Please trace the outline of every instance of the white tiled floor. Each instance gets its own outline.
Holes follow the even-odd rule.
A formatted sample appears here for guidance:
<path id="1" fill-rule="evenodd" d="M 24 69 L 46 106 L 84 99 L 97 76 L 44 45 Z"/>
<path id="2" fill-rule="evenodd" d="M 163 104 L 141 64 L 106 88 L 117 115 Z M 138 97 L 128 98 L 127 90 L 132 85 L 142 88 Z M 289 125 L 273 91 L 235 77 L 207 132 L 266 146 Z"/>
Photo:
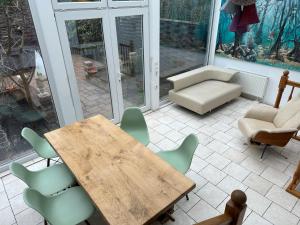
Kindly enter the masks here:
<path id="1" fill-rule="evenodd" d="M 225 205 L 232 191 L 238 189 L 245 191 L 248 197 L 248 207 L 244 223 L 246 225 L 300 225 L 300 200 L 284 191 L 289 182 L 300 158 L 300 142 L 293 141 L 284 149 L 274 148 L 266 152 L 264 159 L 260 161 L 260 155 L 262 150 L 260 146 L 249 146 L 237 128 L 237 121 L 255 102 L 240 98 L 204 116 L 198 115 L 175 105 L 169 105 L 156 112 L 150 113 L 145 116 L 149 127 L 151 142 L 149 148 L 156 152 L 162 150 L 171 150 L 177 147 L 188 133 L 194 133 L 198 136 L 200 143 L 194 157 L 191 169 L 187 174 L 198 185 L 190 195 L 190 201 L 183 199 L 178 202 L 174 215 L 176 222 L 167 222 L 167 225 L 190 225 L 203 220 L 223 213 Z M 0 225 L 35 225 L 42 224 L 42 217 L 23 203 L 22 192 L 25 186 L 22 182 L 8 174 L 0 180 Z M 45 166 L 45 162 L 30 161 L 32 170 Z M 103 224 L 96 214 L 91 220 L 93 225 Z M 285 159 L 277 153 L 281 151 L 289 159 Z"/>

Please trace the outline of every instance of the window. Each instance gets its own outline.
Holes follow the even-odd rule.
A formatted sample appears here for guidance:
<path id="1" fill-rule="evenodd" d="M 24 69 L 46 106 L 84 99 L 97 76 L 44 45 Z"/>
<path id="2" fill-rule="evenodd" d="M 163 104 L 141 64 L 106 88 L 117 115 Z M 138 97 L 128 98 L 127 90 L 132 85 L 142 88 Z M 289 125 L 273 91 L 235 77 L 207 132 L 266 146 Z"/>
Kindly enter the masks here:
<path id="1" fill-rule="evenodd" d="M 161 8 L 160 31 L 160 98 L 163 99 L 168 95 L 168 91 L 172 88 L 170 82 L 166 81 L 168 77 L 203 66 L 207 62 L 205 62 L 207 50 L 207 40 L 209 29 L 209 24 L 212 1 L 208 0 L 161 0 L 160 4 Z"/>
<path id="2" fill-rule="evenodd" d="M 51 91 L 49 87 L 47 76 L 44 66 L 43 60 L 41 56 L 38 42 L 29 7 L 28 2 L 23 0 L 8 0 L 0 2 L 0 20 L 1 24 L 0 29 L 0 165 L 32 153 L 31 147 L 21 136 L 21 131 L 23 127 L 29 127 L 33 129 L 41 135 L 46 132 L 59 126 L 58 123 L 55 109 L 52 100 Z"/>

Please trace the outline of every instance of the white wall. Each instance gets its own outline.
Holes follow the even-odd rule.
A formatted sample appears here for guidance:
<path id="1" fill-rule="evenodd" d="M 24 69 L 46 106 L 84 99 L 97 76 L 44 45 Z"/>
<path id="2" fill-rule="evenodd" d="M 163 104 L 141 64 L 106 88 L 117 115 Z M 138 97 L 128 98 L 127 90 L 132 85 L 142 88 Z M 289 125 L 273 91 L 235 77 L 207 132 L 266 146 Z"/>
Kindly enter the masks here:
<path id="1" fill-rule="evenodd" d="M 264 100 L 263 101 L 268 104 L 273 105 L 275 101 L 277 94 L 278 86 L 281 75 L 282 76 L 284 69 L 263 65 L 255 63 L 251 63 L 239 60 L 231 59 L 226 58 L 217 56 L 214 53 L 214 49 L 216 49 L 216 44 L 218 25 L 219 21 L 220 13 L 221 0 L 216 0 L 217 3 L 215 9 L 212 36 L 213 39 L 211 49 L 210 63 L 215 65 L 235 69 L 252 73 L 257 74 L 264 76 L 269 77 L 269 82 Z M 300 82 L 300 72 L 290 71 L 290 79 L 295 81 Z M 284 98 L 286 99 L 290 92 L 285 90 Z M 299 93 L 299 89 L 297 92 Z M 285 102 L 284 100 L 281 102 Z"/>

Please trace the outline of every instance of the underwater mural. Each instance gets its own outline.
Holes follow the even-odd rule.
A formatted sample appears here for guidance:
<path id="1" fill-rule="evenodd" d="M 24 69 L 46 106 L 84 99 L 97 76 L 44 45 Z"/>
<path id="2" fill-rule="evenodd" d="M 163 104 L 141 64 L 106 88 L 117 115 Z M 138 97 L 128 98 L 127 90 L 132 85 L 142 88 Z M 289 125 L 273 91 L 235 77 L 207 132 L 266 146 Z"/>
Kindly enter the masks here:
<path id="1" fill-rule="evenodd" d="M 223 0 L 221 13 L 220 17 L 216 53 L 219 56 L 236 59 L 278 67 L 286 69 L 300 71 L 300 0 Z"/>

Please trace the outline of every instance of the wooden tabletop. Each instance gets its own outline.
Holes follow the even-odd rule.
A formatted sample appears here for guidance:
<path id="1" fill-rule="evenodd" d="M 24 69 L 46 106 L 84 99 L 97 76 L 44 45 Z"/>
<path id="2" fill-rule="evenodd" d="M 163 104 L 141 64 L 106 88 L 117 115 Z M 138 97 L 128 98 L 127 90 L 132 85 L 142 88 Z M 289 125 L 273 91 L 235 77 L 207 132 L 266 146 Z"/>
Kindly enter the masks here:
<path id="1" fill-rule="evenodd" d="M 110 225 L 138 225 L 147 224 L 151 222 L 168 209 L 176 202 L 183 197 L 195 187 L 194 183 L 171 167 L 148 149 L 111 122 L 102 116 L 96 116 L 88 119 L 45 134 L 46 137 L 62 159 L 76 177 L 78 181 L 88 194 L 103 216 Z"/>

